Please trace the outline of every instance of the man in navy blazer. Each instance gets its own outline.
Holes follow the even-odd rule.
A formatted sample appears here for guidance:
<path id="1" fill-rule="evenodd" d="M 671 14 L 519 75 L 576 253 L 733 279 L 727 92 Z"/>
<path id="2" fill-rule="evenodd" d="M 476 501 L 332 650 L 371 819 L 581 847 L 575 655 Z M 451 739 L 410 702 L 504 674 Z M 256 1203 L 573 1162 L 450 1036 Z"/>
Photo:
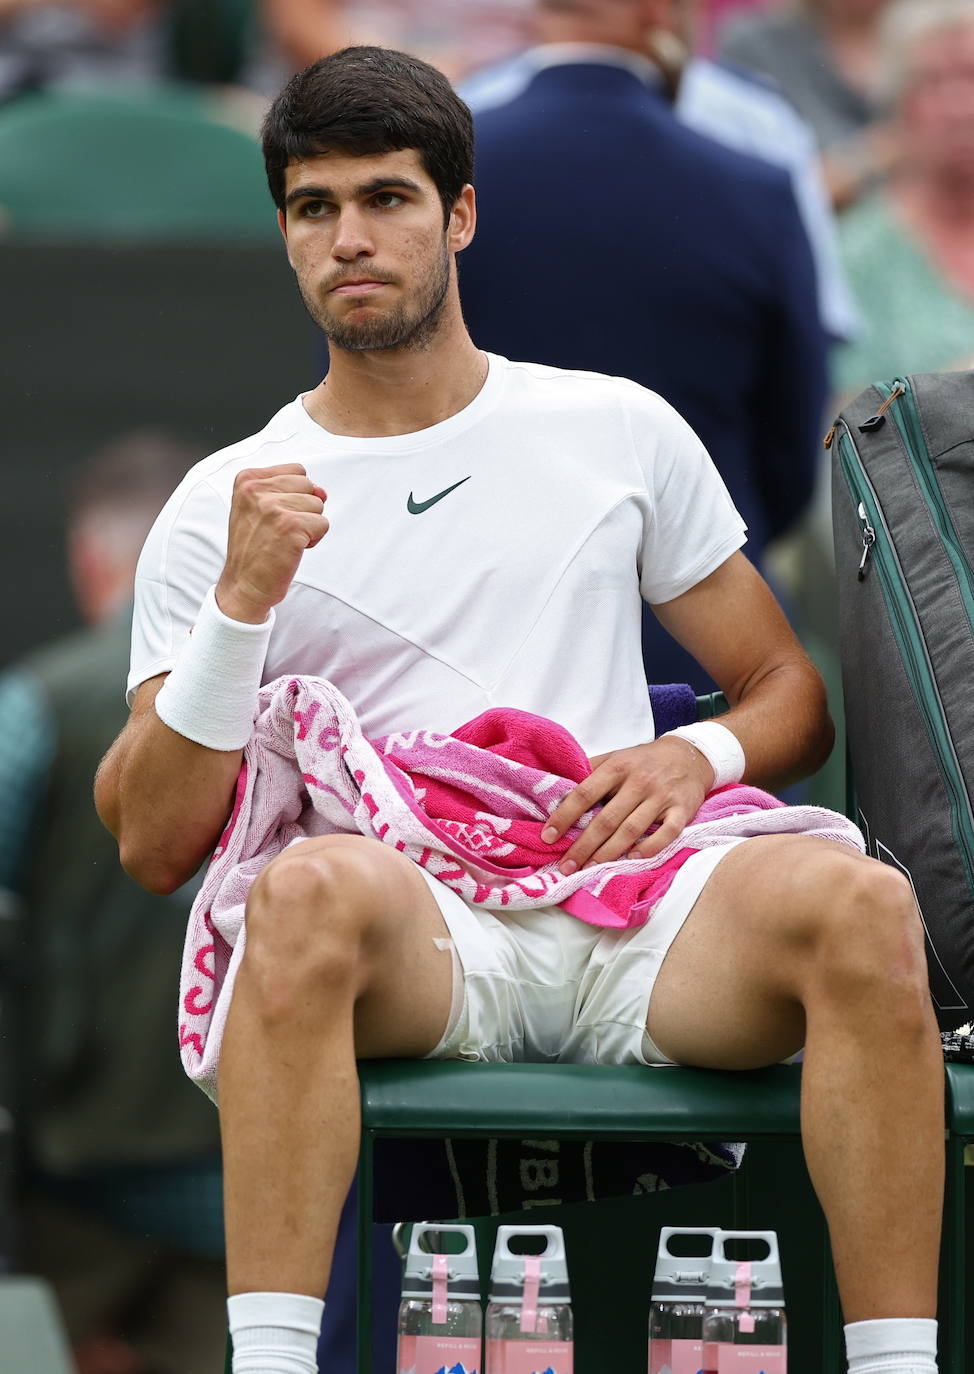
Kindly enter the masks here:
<path id="1" fill-rule="evenodd" d="M 749 528 L 749 557 L 760 566 L 766 544 L 793 524 L 811 499 L 826 396 L 826 339 L 820 321 L 814 264 L 787 172 L 695 134 L 675 118 L 657 68 L 644 53 L 646 0 L 538 0 L 539 22 L 546 42 L 532 53 L 534 73 L 514 99 L 476 114 L 478 230 L 459 262 L 464 315 L 479 347 L 517 358 L 626 376 L 660 393 L 690 422 L 707 446 Z M 693 660 L 669 639 L 648 610 L 644 614 L 644 655 L 650 681 L 691 681 L 699 690 L 710 686 Z"/>

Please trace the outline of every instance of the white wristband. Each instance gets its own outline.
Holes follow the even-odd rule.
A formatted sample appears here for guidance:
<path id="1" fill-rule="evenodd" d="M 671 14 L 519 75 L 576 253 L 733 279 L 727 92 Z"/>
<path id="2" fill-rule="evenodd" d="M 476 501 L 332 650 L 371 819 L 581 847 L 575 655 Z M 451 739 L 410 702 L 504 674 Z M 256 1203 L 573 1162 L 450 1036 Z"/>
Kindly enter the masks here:
<path id="1" fill-rule="evenodd" d="M 154 702 L 158 717 L 173 730 L 194 742 L 218 751 L 235 751 L 244 747 L 249 740 L 255 716 L 264 661 L 275 616 L 273 609 L 263 624 L 250 624 L 230 619 L 219 609 L 212 586 L 206 594 L 196 624 Z"/>
<path id="2" fill-rule="evenodd" d="M 714 771 L 714 789 L 740 781 L 744 774 L 746 763 L 744 752 L 738 739 L 729 729 L 715 721 L 704 721 L 677 728 L 665 733 L 685 739 L 707 758 Z"/>

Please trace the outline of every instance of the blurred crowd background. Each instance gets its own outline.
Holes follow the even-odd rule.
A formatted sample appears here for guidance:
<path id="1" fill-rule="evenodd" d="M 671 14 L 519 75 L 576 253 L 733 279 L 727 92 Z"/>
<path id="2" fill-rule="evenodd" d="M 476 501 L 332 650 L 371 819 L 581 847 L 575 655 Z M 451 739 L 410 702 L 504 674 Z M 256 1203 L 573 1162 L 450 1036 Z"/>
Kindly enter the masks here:
<path id="1" fill-rule="evenodd" d="M 255 430 L 326 366 L 323 343 L 306 319 L 283 256 L 255 137 L 268 102 L 291 72 L 348 43 L 378 43 L 411 51 L 442 67 L 469 102 L 477 120 L 480 233 L 461 261 L 461 292 L 475 342 L 512 357 L 619 373 L 662 392 L 702 434 L 751 528 L 750 554 L 766 571 L 824 676 L 841 726 L 828 473 L 822 437 L 843 402 L 876 378 L 969 366 L 974 358 L 974 0 L 0 0 L 0 297 L 2 301 L 0 575 L 4 589 L 0 706 L 0 1273 L 42 1275 L 57 1298 L 68 1365 L 80 1374 L 201 1374 L 221 1368 L 224 1317 L 218 1128 L 214 1111 L 181 1077 L 174 1039 L 176 971 L 191 891 L 153 899 L 127 880 L 90 807 L 91 774 L 121 724 L 132 578 L 140 541 L 168 492 L 197 458 Z M 327 1369 L 350 1372 L 351 1290 L 345 1253 L 326 1319 Z M 707 681 L 646 621 L 646 659 L 655 680 Z M 842 744 L 802 796 L 843 809 Z"/>

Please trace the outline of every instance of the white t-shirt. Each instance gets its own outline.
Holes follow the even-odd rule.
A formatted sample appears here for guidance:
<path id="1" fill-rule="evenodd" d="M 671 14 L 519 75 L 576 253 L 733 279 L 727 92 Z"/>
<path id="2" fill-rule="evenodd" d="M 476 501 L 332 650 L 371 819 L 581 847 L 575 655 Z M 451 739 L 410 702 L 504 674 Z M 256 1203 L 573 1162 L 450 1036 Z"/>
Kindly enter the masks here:
<path id="1" fill-rule="evenodd" d="M 300 396 L 277 413 L 263 431 L 204 460 L 181 483 L 154 524 L 138 565 L 129 694 L 145 679 L 170 669 L 209 586 L 217 581 L 224 563 L 233 480 L 241 469 L 298 461 L 327 493 L 328 534 L 304 554 L 288 595 L 278 607 L 262 680 L 294 672 L 326 677 L 348 697 L 369 735 L 422 727 L 446 733 L 492 706 L 516 707 L 556 720 L 576 736 L 590 755 L 648 741 L 654 733 L 641 656 L 641 597 L 654 604 L 672 600 L 711 573 L 744 543 L 744 525 L 700 440 L 665 401 L 632 381 L 489 357 L 489 374 L 481 391 L 462 412 L 419 432 L 383 438 L 353 438 L 329 434 L 308 415 Z"/>

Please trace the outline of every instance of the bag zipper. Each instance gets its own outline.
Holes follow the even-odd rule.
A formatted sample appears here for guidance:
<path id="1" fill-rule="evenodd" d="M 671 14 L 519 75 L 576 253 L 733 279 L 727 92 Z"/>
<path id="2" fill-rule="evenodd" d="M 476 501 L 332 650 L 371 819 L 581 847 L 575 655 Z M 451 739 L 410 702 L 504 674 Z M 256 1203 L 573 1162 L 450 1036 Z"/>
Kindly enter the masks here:
<path id="1" fill-rule="evenodd" d="M 893 389 L 875 414 L 859 425 L 860 432 L 866 433 L 882 427 L 885 422 L 885 414 L 891 406 L 903 393 L 905 384 L 898 381 L 893 383 Z M 837 420 L 827 433 L 823 442 L 826 450 L 831 450 L 839 425 Z M 884 391 L 884 387 L 877 383 L 877 390 Z"/>
<path id="2" fill-rule="evenodd" d="M 877 495 L 847 424 L 841 420 L 837 425 L 839 462 L 863 527 L 864 552 L 859 571 L 859 581 L 864 578 L 867 558 L 872 554 L 895 637 L 899 645 L 915 699 L 920 710 L 949 799 L 953 833 L 959 849 L 969 889 L 974 894 L 974 814 L 971 799 L 963 785 L 960 764 L 947 726 L 946 715 L 913 599 L 909 595 L 903 569 Z M 867 544 L 867 531 L 873 532 Z"/>
<path id="3" fill-rule="evenodd" d="M 974 571 L 964 547 L 957 534 L 956 528 L 939 483 L 931 466 L 922 462 L 918 455 L 927 449 L 921 426 L 914 393 L 907 379 L 896 379 L 890 388 L 879 386 L 881 392 L 889 391 L 887 404 L 891 405 L 894 400 L 901 399 L 903 404 L 896 406 L 892 416 L 899 432 L 911 467 L 919 485 L 926 497 L 938 534 L 955 574 L 968 618 L 974 626 Z"/>
<path id="4" fill-rule="evenodd" d="M 861 536 L 863 544 L 863 551 L 858 570 L 858 581 L 864 581 L 867 570 L 867 562 L 872 548 L 876 541 L 876 533 L 867 516 L 864 504 L 860 501 L 858 505 L 858 517 L 862 527 Z"/>

